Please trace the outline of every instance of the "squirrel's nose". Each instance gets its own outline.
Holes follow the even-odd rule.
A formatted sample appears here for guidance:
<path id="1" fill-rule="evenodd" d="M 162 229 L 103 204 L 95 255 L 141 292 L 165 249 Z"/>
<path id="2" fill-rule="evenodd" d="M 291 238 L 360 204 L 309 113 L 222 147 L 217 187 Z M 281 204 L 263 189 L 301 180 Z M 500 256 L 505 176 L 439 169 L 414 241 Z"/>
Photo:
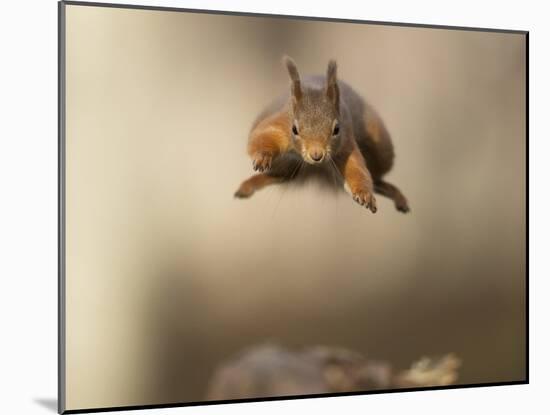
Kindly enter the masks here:
<path id="1" fill-rule="evenodd" d="M 324 157 L 324 151 L 320 149 L 313 149 L 309 152 L 309 154 L 312 160 L 316 162 L 320 162 Z"/>

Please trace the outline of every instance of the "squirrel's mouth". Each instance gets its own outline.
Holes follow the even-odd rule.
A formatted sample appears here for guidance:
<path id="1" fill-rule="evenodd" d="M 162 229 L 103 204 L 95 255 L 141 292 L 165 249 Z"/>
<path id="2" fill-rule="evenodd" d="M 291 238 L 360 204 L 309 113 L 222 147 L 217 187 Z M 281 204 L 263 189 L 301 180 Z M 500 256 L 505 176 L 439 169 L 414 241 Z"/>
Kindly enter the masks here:
<path id="1" fill-rule="evenodd" d="M 306 163 L 313 165 L 317 165 L 321 164 L 327 159 L 327 155 L 325 151 L 322 151 L 314 153 L 304 152 L 302 153 L 302 157 Z"/>
<path id="2" fill-rule="evenodd" d="M 319 160 L 314 160 L 306 156 L 305 158 L 304 156 L 304 160 L 307 164 L 314 165 L 319 165 L 324 163 L 325 159 L 326 158 L 323 158 Z"/>

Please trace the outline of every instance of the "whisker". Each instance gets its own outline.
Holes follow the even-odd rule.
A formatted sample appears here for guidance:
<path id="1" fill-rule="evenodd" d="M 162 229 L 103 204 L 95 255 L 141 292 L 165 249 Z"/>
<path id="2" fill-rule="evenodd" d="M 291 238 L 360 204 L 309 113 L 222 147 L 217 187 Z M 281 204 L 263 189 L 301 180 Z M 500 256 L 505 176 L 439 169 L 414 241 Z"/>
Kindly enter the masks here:
<path id="1" fill-rule="evenodd" d="M 328 154 L 328 158 L 334 167 L 334 168 L 339 176 L 345 185 L 345 180 L 338 168 L 335 162 L 330 154 Z"/>
<path id="2" fill-rule="evenodd" d="M 330 166 L 330 172 L 332 179 L 333 182 L 336 189 L 338 186 L 338 181 L 337 177 L 336 177 L 334 172 L 332 166 Z M 330 162 L 330 153 L 327 153 L 327 155 Z"/>
<path id="3" fill-rule="evenodd" d="M 339 186 L 338 179 L 334 174 L 334 170 L 336 170 L 336 172 L 342 179 L 343 181 L 343 178 L 334 161 L 331 155 L 331 150 L 327 151 L 327 157 L 331 164 L 331 169 L 330 167 L 331 174 L 335 187 L 335 191 L 337 190 Z M 338 206 L 338 202 L 339 200 L 338 195 L 335 195 L 335 202 L 334 204 L 335 208 L 334 213 L 336 220 L 338 220 L 339 212 Z"/>
<path id="4" fill-rule="evenodd" d="M 298 160 L 297 165 L 290 177 L 290 179 L 293 179 L 298 172 L 298 171 L 302 166 L 304 162 L 303 160 Z"/>
<path id="5" fill-rule="evenodd" d="M 298 160 L 298 161 L 290 176 L 284 181 L 288 182 L 291 181 L 299 172 L 303 164 L 303 158 L 302 160 Z M 287 190 L 289 183 L 285 183 L 285 185 L 281 191 L 281 194 L 276 204 L 275 205 L 273 212 L 272 217 L 274 217 L 277 210 Z"/>

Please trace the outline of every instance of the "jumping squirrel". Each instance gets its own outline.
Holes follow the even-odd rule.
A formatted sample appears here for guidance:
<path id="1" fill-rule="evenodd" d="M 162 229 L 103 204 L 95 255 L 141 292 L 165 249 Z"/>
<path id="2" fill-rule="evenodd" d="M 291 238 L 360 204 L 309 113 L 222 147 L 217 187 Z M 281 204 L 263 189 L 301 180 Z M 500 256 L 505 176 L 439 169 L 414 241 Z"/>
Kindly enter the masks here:
<path id="1" fill-rule="evenodd" d="M 394 151 L 390 136 L 381 118 L 372 106 L 368 104 L 346 83 L 337 79 L 337 64 L 333 59 L 329 62 L 326 76 L 308 76 L 301 79 L 295 62 L 286 55 L 283 60 L 291 80 L 290 90 L 276 99 L 262 111 L 253 124 L 248 139 L 248 153 L 252 159 L 253 169 L 258 172 L 243 182 L 235 193 L 235 197 L 246 198 L 267 185 L 294 180 L 302 171 L 329 170 L 338 186 L 348 191 L 356 202 L 375 213 L 377 209 L 375 192 L 393 200 L 397 211 L 409 212 L 408 201 L 397 187 L 383 180 L 383 176 L 393 167 Z"/>

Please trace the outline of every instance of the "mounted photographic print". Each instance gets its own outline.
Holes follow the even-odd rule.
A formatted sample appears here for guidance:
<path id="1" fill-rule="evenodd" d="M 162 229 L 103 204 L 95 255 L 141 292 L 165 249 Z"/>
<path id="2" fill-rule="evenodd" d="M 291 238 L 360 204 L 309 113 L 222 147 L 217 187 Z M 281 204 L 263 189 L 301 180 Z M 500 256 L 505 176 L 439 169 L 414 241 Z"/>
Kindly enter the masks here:
<path id="1" fill-rule="evenodd" d="M 59 290 L 59 412 L 144 408 L 527 383 L 527 76 L 528 32 L 191 10 L 67 1 L 59 3 L 60 261 Z"/>

